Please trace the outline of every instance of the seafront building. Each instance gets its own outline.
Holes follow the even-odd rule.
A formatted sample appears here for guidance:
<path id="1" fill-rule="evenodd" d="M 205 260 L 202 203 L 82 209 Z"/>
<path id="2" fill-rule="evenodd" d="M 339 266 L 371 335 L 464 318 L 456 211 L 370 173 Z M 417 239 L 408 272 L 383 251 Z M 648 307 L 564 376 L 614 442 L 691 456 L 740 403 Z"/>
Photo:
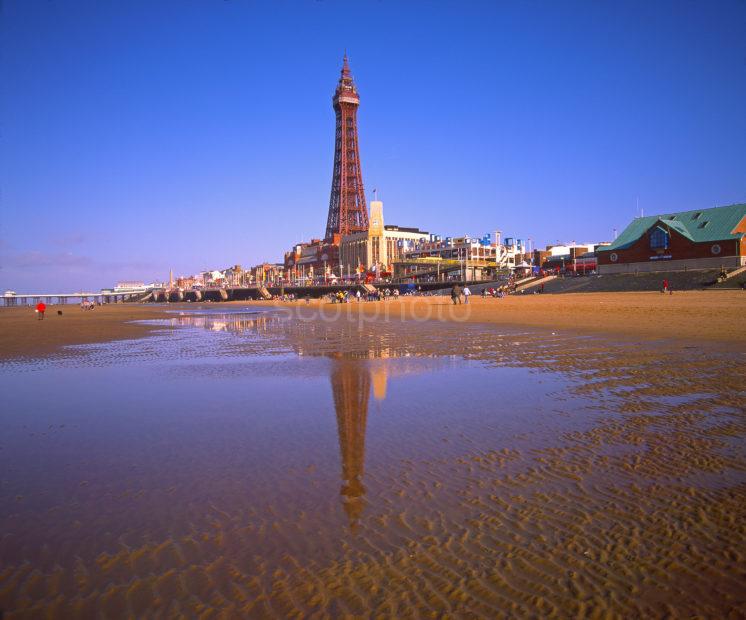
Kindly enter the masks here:
<path id="1" fill-rule="evenodd" d="M 576 244 L 575 242 L 568 244 L 547 245 L 545 250 L 535 250 L 532 257 L 533 265 L 538 265 L 546 272 L 567 273 L 581 275 L 597 273 L 597 252 L 600 248 L 608 246 L 610 242 L 605 242 Z"/>
<path id="2" fill-rule="evenodd" d="M 113 294 L 128 293 L 141 293 L 148 290 L 148 285 L 141 281 L 120 281 L 111 289 L 102 289 L 102 290 Z"/>
<path id="3" fill-rule="evenodd" d="M 455 237 L 445 237 L 433 235 L 418 242 L 404 252 L 401 258 L 394 266 L 394 277 L 398 279 L 434 281 L 457 277 L 472 280 L 485 280 L 494 278 L 499 274 L 528 271 L 533 267 L 527 241 L 519 238 L 509 237 L 502 241 L 499 232 L 495 232 L 494 239 L 489 233 L 480 238 L 467 236 Z"/>
<path id="4" fill-rule="evenodd" d="M 283 269 L 289 279 L 293 281 L 306 281 L 321 277 L 336 277 L 340 276 L 338 267 L 339 263 L 339 244 L 328 243 L 320 239 L 313 239 L 309 242 L 302 242 L 297 244 L 289 251 L 284 254 Z"/>
<path id="5" fill-rule="evenodd" d="M 269 263 L 265 262 L 251 268 L 247 273 L 246 280 L 249 285 L 276 282 L 284 279 L 285 275 L 283 263 Z"/>
<path id="6" fill-rule="evenodd" d="M 636 218 L 625 229 L 611 244 L 597 251 L 599 274 L 712 269 L 734 269 L 746 266 L 746 203 Z"/>
<path id="7" fill-rule="evenodd" d="M 370 224 L 366 231 L 357 232 L 343 236 L 340 243 L 340 263 L 343 275 L 358 274 L 365 272 L 371 272 L 378 275 L 391 273 L 394 263 L 400 260 L 406 252 L 421 242 L 426 241 L 430 237 L 429 233 L 413 227 L 402 227 L 394 225 L 386 225 L 384 221 L 382 200 L 370 202 Z"/>

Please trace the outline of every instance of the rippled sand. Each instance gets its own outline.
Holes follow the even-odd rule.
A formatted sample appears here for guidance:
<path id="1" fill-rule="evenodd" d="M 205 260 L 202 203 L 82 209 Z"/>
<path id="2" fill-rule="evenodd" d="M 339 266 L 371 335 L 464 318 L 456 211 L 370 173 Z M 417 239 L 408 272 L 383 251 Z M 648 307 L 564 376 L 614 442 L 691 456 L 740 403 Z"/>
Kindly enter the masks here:
<path id="1" fill-rule="evenodd" d="M 7 364 L 5 375 L 30 384 L 58 368 L 83 373 L 152 366 L 153 384 L 144 408 L 104 424 L 89 415 L 3 415 L 2 482 L 0 605 L 9 617 L 344 617 L 530 617 L 740 617 L 746 614 L 746 430 L 744 352 L 678 342 L 642 343 L 461 325 L 335 322 L 273 319 L 267 316 L 187 317 L 176 318 L 161 335 L 134 344 L 102 345 L 36 364 Z M 212 378 L 222 388 L 235 386 L 236 395 L 183 394 L 184 385 L 207 386 Z M 295 408 L 319 413 L 318 421 L 294 415 Z M 258 413 L 272 408 L 272 397 L 283 406 L 267 419 Z M 103 417 L 119 410 L 112 404 L 101 408 Z M 261 382 L 241 393 L 248 378 Z M 52 469 L 32 461 L 49 458 Z"/>

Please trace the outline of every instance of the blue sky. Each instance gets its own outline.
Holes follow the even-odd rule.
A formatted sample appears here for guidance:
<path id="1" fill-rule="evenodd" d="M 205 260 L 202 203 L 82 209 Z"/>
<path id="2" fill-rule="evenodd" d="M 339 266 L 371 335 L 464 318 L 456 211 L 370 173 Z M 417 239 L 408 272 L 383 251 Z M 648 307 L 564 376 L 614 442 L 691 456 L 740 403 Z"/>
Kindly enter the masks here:
<path id="1" fill-rule="evenodd" d="M 535 244 L 608 240 L 636 215 L 636 197 L 646 214 L 746 202 L 746 1 L 463 2 L 166 0 L 4 0 L 0 22 L 0 199 L 0 289 L 35 292 L 107 287 L 119 279 L 164 279 L 171 267 L 178 273 L 279 259 L 294 242 L 324 234 L 331 181 L 334 122 L 331 100 L 345 48 L 361 95 L 359 122 L 362 166 L 368 201 L 377 187 L 387 223 L 414 226 L 445 235 L 480 234 L 500 228 L 506 236 L 533 237 Z"/>

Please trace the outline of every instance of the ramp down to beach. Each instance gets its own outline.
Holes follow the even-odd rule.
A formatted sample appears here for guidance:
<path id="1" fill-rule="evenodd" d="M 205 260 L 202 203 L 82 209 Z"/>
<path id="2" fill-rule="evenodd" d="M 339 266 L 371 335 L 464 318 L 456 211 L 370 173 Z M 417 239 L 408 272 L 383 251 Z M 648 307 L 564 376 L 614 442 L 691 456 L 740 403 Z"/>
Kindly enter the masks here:
<path id="1" fill-rule="evenodd" d="M 522 281 L 524 283 L 517 283 L 515 290 L 517 292 L 525 291 L 536 287 L 551 281 L 557 277 L 554 275 L 541 276 L 543 277 L 532 278 L 527 281 L 526 280 Z"/>

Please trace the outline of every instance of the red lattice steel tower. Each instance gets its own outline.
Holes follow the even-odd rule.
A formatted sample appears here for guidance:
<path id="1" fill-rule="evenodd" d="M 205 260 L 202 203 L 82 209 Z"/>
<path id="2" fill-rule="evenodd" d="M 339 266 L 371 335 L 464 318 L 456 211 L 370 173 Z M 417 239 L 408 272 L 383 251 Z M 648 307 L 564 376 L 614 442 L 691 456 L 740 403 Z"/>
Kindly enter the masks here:
<path id="1" fill-rule="evenodd" d="M 326 241 L 339 243 L 339 236 L 368 230 L 368 217 L 361 170 L 356 116 L 359 104 L 359 97 L 348 64 L 348 60 L 345 54 L 339 82 L 333 98 L 333 105 L 336 116 L 336 127 L 335 150 L 331 193 L 326 232 Z"/>

